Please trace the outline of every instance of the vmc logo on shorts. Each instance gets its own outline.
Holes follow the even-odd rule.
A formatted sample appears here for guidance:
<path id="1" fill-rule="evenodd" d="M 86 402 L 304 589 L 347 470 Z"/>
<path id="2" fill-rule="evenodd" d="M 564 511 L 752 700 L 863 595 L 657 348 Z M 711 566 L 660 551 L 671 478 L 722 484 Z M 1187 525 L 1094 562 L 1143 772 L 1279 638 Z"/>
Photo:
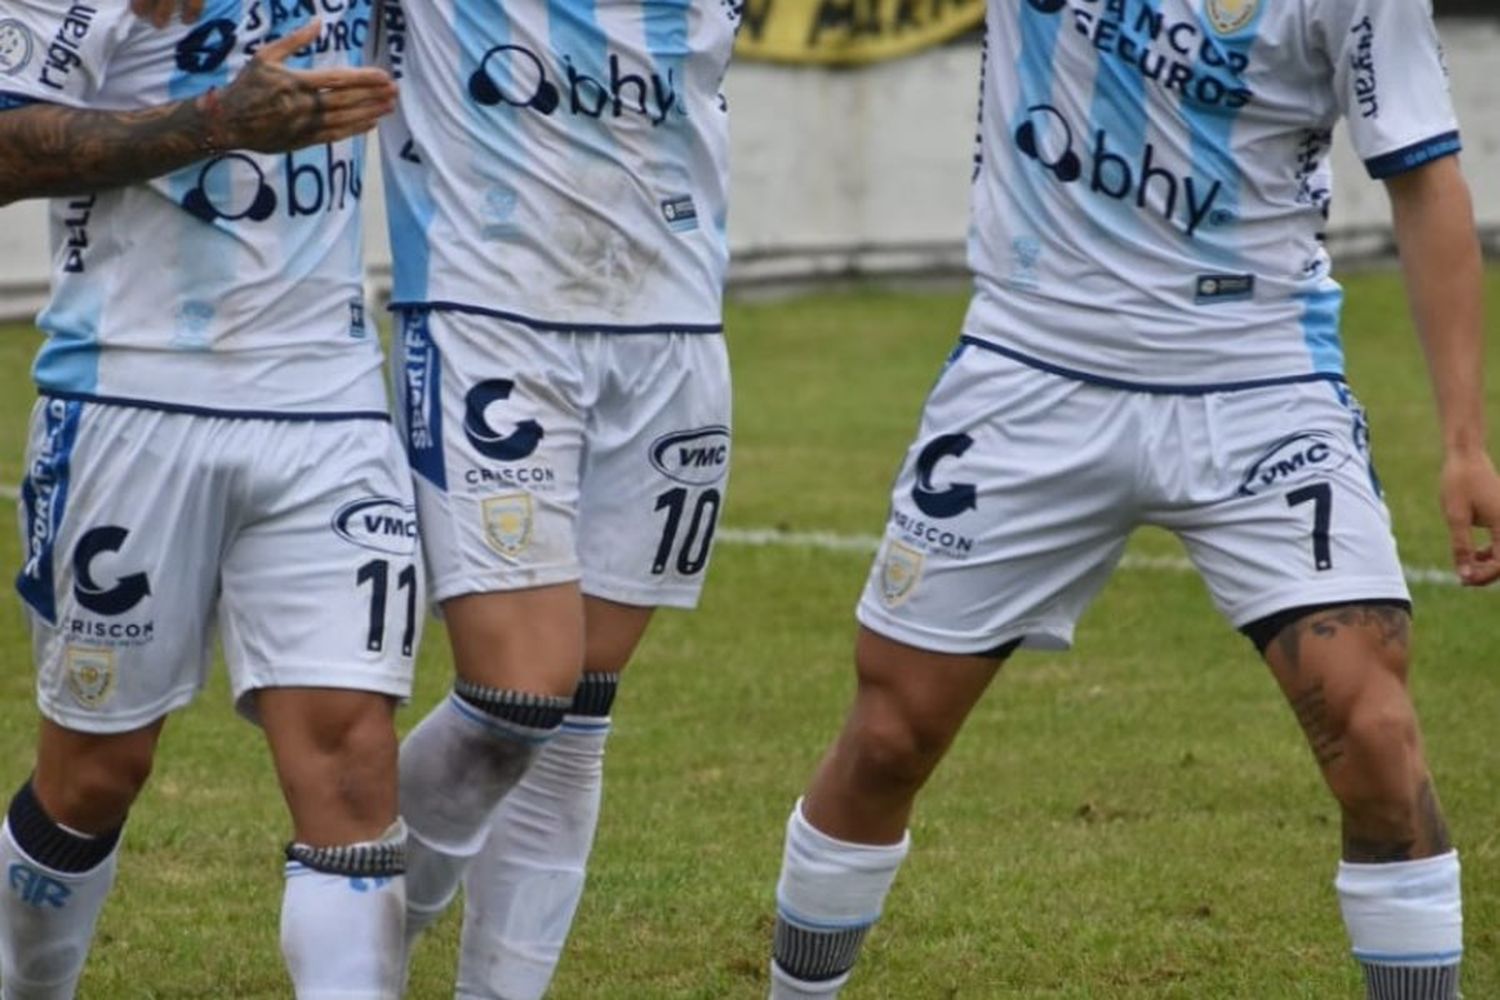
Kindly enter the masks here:
<path id="1" fill-rule="evenodd" d="M 728 427 L 715 425 L 696 429 L 671 433 L 658 438 L 651 444 L 649 451 L 650 463 L 662 474 L 672 480 L 692 486 L 707 486 L 721 481 L 727 475 L 730 449 L 730 432 Z"/>
<path id="2" fill-rule="evenodd" d="M 1252 496 L 1269 489 L 1283 487 L 1317 476 L 1323 476 L 1345 464 L 1350 456 L 1336 436 L 1329 431 L 1313 430 L 1290 435 L 1273 445 L 1254 462 L 1244 476 L 1237 492 L 1239 496 Z"/>
<path id="3" fill-rule="evenodd" d="M 414 506 L 394 497 L 384 496 L 373 496 L 359 499 L 345 504 L 336 511 L 331 525 L 335 534 L 354 545 L 390 555 L 409 557 L 416 552 L 418 537 L 418 525 Z"/>

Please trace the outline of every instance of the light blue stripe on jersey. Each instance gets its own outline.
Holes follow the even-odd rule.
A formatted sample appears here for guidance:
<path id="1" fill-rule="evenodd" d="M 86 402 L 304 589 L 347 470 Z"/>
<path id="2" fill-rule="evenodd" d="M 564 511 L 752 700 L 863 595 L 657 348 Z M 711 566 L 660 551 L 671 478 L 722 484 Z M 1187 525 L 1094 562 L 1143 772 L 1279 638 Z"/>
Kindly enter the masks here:
<path id="1" fill-rule="evenodd" d="M 236 282 L 236 258 L 220 236 L 219 227 L 237 224 L 220 220 L 205 221 L 183 208 L 179 220 L 179 243 L 172 267 L 179 292 L 174 315 L 162 317 L 174 326 L 170 346 L 180 350 L 208 350 L 211 345 L 211 331 L 214 317 L 227 289 Z M 232 204 L 231 183 L 233 170 L 243 169 L 239 159 L 228 159 L 209 168 L 208 161 L 194 163 L 171 174 L 164 181 L 177 205 L 182 207 L 190 196 L 211 206 Z M 172 101 L 194 98 L 212 87 L 222 87 L 230 81 L 230 60 L 226 60 L 210 72 L 194 72 L 178 66 L 168 79 L 167 92 Z M 222 19 L 240 26 L 243 13 L 241 0 L 210 0 L 200 18 L 201 24 Z"/>
<path id="2" fill-rule="evenodd" d="M 520 92 L 524 84 L 534 81 L 516 79 L 511 69 L 520 65 L 512 59 L 488 57 L 499 47 L 513 44 L 511 18 L 503 0 L 454 0 L 453 25 L 454 41 L 459 50 L 460 91 L 464 96 L 464 112 L 469 118 L 467 133 L 476 140 L 467 149 L 469 160 L 465 167 L 480 201 L 470 209 L 476 214 L 481 234 L 502 253 L 505 241 L 513 236 L 520 196 L 510 180 L 527 176 L 529 150 L 524 123 L 540 112 L 504 101 L 493 105 L 482 104 L 472 98 L 473 81 L 483 77 L 504 93 Z M 425 280 L 431 249 L 424 243 L 422 247 L 422 284 L 401 283 L 395 300 L 425 302 L 431 297 Z M 407 225 L 420 224 L 424 232 L 434 210 L 429 201 L 413 207 L 426 216 L 409 219 Z M 548 53 L 532 53 L 544 65 Z M 423 156 L 439 155 L 429 151 Z"/>
<path id="3" fill-rule="evenodd" d="M 569 79 L 569 70 L 590 78 L 607 91 L 598 100 L 606 100 L 610 69 L 608 36 L 599 21 L 596 0 L 548 0 L 547 7 L 552 49 L 562 63 L 558 85 L 570 109 L 575 99 L 582 105 L 595 88 L 581 81 L 575 83 Z M 585 114 L 567 114 L 568 124 L 579 150 L 607 161 L 614 160 L 615 143 L 608 120 L 609 112 L 606 108 L 597 120 Z"/>
<path id="4" fill-rule="evenodd" d="M 1142 215 L 1152 210 L 1136 206 L 1136 190 L 1145 180 L 1133 175 L 1144 161 L 1148 127 L 1146 75 L 1123 59 L 1099 51 L 1095 56 L 1097 68 L 1088 134 L 1075 137 L 1075 149 L 1087 165 L 1084 177 L 1078 182 L 1110 196 L 1110 200 L 1096 199 L 1090 220 L 1123 244 L 1146 243 L 1144 236 L 1136 236 L 1150 225 Z M 1120 38 L 1132 40 L 1138 51 L 1147 52 L 1152 49 L 1151 19 L 1160 15 L 1160 0 L 1138 0 L 1122 7 L 1126 12 L 1118 23 Z"/>
<path id="5" fill-rule="evenodd" d="M 678 97 L 663 123 L 652 130 L 662 148 L 662 153 L 655 161 L 668 169 L 661 174 L 672 189 L 653 193 L 670 196 L 691 195 L 694 190 L 689 170 L 690 154 L 689 133 L 684 128 L 674 127 L 672 119 L 680 116 L 686 83 L 684 71 L 688 61 L 689 13 L 691 0 L 640 0 L 646 46 L 652 57 L 654 71 L 664 81 L 670 81 L 670 89 Z"/>
<path id="6" fill-rule="evenodd" d="M 1195 252 L 1203 255 L 1204 264 L 1235 273 L 1246 269 L 1231 222 L 1238 219 L 1242 173 L 1233 155 L 1233 134 L 1243 109 L 1191 100 L 1182 95 L 1180 112 L 1189 130 L 1193 157 L 1191 194 L 1186 184 L 1178 194 L 1180 218 L 1194 211 L 1193 202 L 1203 206 L 1204 220 L 1195 227 Z M 1193 68 L 1195 74 L 1221 81 L 1227 94 L 1245 85 L 1231 68 L 1236 61 L 1247 65 L 1258 38 L 1258 28 L 1268 4 L 1256 4 L 1250 21 L 1229 37 L 1218 36 L 1204 13 L 1197 15 L 1203 46 Z M 1219 65 L 1210 65 L 1205 54 L 1215 52 Z"/>
<path id="7" fill-rule="evenodd" d="M 88 394 L 97 389 L 100 354 L 98 339 L 104 304 L 104 289 L 98 281 L 70 281 L 67 296 L 54 295 L 37 319 L 37 326 L 49 335 L 38 356 L 33 369 L 34 379 L 39 387 L 58 391 Z"/>
<path id="8" fill-rule="evenodd" d="M 1325 285 L 1313 291 L 1302 293 L 1297 296 L 1303 305 L 1302 328 L 1311 359 L 1313 371 L 1321 373 L 1344 373 L 1344 358 L 1339 329 L 1343 293 L 1341 287 L 1329 280 Z"/>
<path id="9" fill-rule="evenodd" d="M 1053 98 L 1055 53 L 1064 18 L 1052 13 L 1044 13 L 1028 2 L 1018 3 L 1020 14 L 1018 34 L 1021 40 L 1020 54 L 1016 68 L 1021 98 L 1019 107 L 1010 110 L 1011 119 L 1008 131 L 1012 136 L 1032 119 L 1032 109 L 1040 105 L 1050 105 Z M 1009 192 L 1009 207 L 1013 216 L 1024 219 L 1031 233 L 1039 235 L 1048 231 L 1051 225 L 1049 213 L 1045 209 L 1051 194 L 1043 189 L 1054 181 L 1046 171 L 1034 169 L 1035 164 L 1022 153 L 1014 141 L 1003 144 L 1018 166 L 1010 172 L 1017 182 L 1016 189 Z M 986 65 L 982 74 L 1011 71 L 1006 66 Z M 1000 6 L 992 3 L 990 16 L 994 17 Z M 988 40 L 984 59 L 988 62 L 990 57 Z M 982 79 L 982 87 L 988 87 L 988 81 Z M 995 113 L 1004 114 L 1004 110 L 996 109 Z"/>

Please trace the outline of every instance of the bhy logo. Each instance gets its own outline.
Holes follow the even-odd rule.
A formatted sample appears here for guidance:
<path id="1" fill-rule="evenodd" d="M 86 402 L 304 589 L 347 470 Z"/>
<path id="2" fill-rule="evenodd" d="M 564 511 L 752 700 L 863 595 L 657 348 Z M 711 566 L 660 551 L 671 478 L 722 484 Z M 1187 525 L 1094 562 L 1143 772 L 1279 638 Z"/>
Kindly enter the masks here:
<path id="1" fill-rule="evenodd" d="M 1181 226 L 1192 237 L 1206 223 L 1217 225 L 1234 221 L 1232 212 L 1215 207 L 1224 188 L 1220 180 L 1212 180 L 1204 190 L 1203 178 L 1180 175 L 1162 166 L 1156 144 L 1146 140 L 1138 156 L 1128 156 L 1111 147 L 1108 132 L 1102 128 L 1095 129 L 1091 145 L 1084 151 L 1090 157 L 1087 163 L 1079 150 L 1079 138 L 1062 113 L 1050 104 L 1039 104 L 1029 107 L 1012 135 L 1017 151 L 1035 162 L 1063 184 L 1086 183 L 1090 192 L 1123 202 L 1133 202 L 1138 209 L 1158 211 L 1165 220 Z"/>
<path id="2" fill-rule="evenodd" d="M 671 113 L 685 114 L 676 90 L 676 72 L 669 67 L 664 74 L 653 71 L 646 75 L 625 71 L 619 54 L 609 53 L 607 79 L 580 71 L 570 56 L 564 54 L 562 68 L 550 70 L 539 54 L 522 45 L 508 44 L 489 48 L 468 81 L 468 92 L 475 102 L 485 107 L 506 106 L 529 109 L 549 117 L 560 111 L 573 115 L 597 119 L 609 116 L 617 120 L 627 115 L 642 115 L 654 126 L 661 126 Z"/>

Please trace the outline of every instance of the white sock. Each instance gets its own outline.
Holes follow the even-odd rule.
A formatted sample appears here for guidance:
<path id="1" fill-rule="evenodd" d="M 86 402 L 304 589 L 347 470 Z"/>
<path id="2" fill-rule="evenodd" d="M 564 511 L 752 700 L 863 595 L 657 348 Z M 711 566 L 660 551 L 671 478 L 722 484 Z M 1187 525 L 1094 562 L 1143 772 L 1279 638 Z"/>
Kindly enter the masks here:
<path id="1" fill-rule="evenodd" d="M 783 865 L 777 889 L 778 906 L 769 1000 L 832 1000 L 847 982 L 866 933 L 878 918 L 892 882 L 909 849 L 909 834 L 895 845 L 866 845 L 840 841 L 817 830 L 804 818 L 800 799 L 788 820 Z"/>
<path id="2" fill-rule="evenodd" d="M 584 887 L 585 873 L 600 810 L 605 744 L 611 725 L 608 717 L 570 715 L 492 816 L 485 845 L 464 877 L 465 909 L 456 1000 L 539 1000 L 545 995 L 563 950 Z"/>
<path id="3" fill-rule="evenodd" d="M 488 821 L 497 804 L 520 779 L 538 751 L 554 734 L 570 700 L 467 686 L 440 703 L 403 741 L 400 756 L 401 811 L 410 828 L 407 856 L 407 943 L 440 915 L 455 895 L 464 870 L 481 848 L 488 831 Z"/>
<path id="4" fill-rule="evenodd" d="M 19 846 L 12 825 L 15 807 L 0 830 L 0 871 L 4 871 L 5 885 L 0 894 L 0 997 L 4 1000 L 72 1000 L 90 948 L 97 920 L 114 880 L 118 855 L 111 838 L 107 856 L 85 871 L 61 871 L 37 861 Z M 76 843 L 85 844 L 95 840 L 43 820 L 58 838 L 76 838 Z"/>
<path id="5" fill-rule="evenodd" d="M 1454 1000 L 1458 995 L 1458 973 L 1463 950 L 1460 869 L 1457 852 L 1416 861 L 1373 864 L 1341 862 L 1335 883 L 1354 955 L 1365 973 L 1369 1000 Z"/>
<path id="6" fill-rule="evenodd" d="M 398 1000 L 403 986 L 405 896 L 404 859 L 406 831 L 399 819 L 379 840 L 332 848 L 316 848 L 294 844 L 289 848 L 281 920 L 281 946 L 297 1000 Z"/>

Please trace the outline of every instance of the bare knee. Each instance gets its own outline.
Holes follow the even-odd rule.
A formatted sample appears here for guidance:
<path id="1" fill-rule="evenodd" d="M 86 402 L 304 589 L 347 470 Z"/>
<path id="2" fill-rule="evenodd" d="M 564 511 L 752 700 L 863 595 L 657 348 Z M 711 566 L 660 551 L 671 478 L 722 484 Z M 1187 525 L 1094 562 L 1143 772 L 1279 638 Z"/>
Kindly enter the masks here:
<path id="1" fill-rule="evenodd" d="M 98 736 L 69 731 L 49 722 L 43 725 L 33 786 L 39 802 L 50 817 L 58 823 L 87 834 L 103 833 L 120 826 L 151 775 L 159 723 L 135 732 Z"/>
<path id="2" fill-rule="evenodd" d="M 933 720 L 925 718 L 884 696 L 861 693 L 845 737 L 848 742 L 852 775 L 860 786 L 895 791 L 914 791 L 922 785 L 938 764 L 951 742 L 954 734 Z"/>
<path id="3" fill-rule="evenodd" d="M 289 711 L 279 712 L 273 700 L 269 715 L 264 697 L 261 708 L 283 790 L 294 821 L 298 840 L 316 844 L 336 844 L 371 839 L 393 822 L 396 814 L 397 741 L 389 698 L 361 692 L 327 692 L 323 699 L 314 695 L 298 700 Z"/>

